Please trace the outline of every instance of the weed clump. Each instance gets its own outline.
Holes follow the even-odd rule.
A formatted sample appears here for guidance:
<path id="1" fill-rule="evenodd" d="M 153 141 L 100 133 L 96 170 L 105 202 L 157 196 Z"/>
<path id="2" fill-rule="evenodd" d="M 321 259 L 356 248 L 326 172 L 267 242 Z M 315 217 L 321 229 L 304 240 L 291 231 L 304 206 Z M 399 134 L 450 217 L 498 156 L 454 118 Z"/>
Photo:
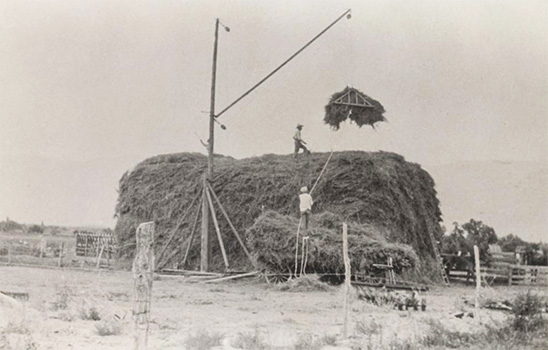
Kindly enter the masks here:
<path id="1" fill-rule="evenodd" d="M 192 334 L 187 337 L 185 344 L 188 349 L 199 350 L 208 350 L 216 346 L 220 346 L 224 335 L 214 332 L 210 333 L 206 331 L 201 330 L 195 334 Z"/>
<path id="2" fill-rule="evenodd" d="M 123 327 L 121 323 L 116 321 L 108 321 L 104 320 L 95 324 L 96 333 L 101 336 L 107 336 L 118 335 L 122 333 Z"/>
<path id="3" fill-rule="evenodd" d="M 322 282 L 318 279 L 317 275 L 306 275 L 301 277 L 289 280 L 282 284 L 278 284 L 275 288 L 281 291 L 296 292 L 302 292 L 325 291 L 330 291 L 335 289 L 326 283 Z"/>
<path id="4" fill-rule="evenodd" d="M 512 312 L 514 317 L 511 323 L 512 328 L 516 331 L 526 336 L 530 333 L 542 329 L 546 330 L 547 323 L 542 314 L 542 311 L 546 303 L 540 296 L 533 294 L 530 290 L 525 293 L 518 295 L 514 301 L 512 307 Z"/>
<path id="5" fill-rule="evenodd" d="M 250 350 L 268 350 L 272 348 L 266 343 L 263 337 L 256 328 L 253 332 L 249 332 L 239 333 L 236 337 L 231 343 L 232 347 L 239 349 Z"/>

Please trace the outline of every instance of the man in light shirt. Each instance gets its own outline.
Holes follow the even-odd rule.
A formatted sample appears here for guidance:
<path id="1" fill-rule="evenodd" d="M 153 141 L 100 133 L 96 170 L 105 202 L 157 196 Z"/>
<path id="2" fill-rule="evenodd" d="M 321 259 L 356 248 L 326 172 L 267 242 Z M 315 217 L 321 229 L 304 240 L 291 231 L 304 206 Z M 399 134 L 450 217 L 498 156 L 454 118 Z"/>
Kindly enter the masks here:
<path id="1" fill-rule="evenodd" d="M 296 128 L 297 128 L 293 137 L 295 146 L 294 151 L 294 158 L 296 158 L 298 153 L 301 148 L 305 153 L 310 154 L 310 151 L 305 147 L 306 142 L 302 139 L 301 135 L 301 131 L 304 125 L 298 124 Z"/>
<path id="2" fill-rule="evenodd" d="M 299 201 L 300 199 L 300 204 L 299 208 L 300 208 L 301 219 L 304 219 L 304 224 L 305 230 L 308 229 L 309 216 L 310 216 L 313 203 L 312 197 L 311 196 L 308 192 L 308 188 L 305 186 L 300 189 Z"/>

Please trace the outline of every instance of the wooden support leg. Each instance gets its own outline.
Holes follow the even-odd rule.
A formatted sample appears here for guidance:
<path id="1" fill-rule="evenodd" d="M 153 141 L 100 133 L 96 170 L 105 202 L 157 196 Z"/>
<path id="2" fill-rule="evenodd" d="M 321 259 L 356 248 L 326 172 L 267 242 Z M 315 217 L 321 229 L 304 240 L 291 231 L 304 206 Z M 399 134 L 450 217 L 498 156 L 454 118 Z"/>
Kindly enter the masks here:
<path id="1" fill-rule="evenodd" d="M 224 245 L 221 234 L 216 216 L 215 210 L 213 204 L 210 194 L 210 191 L 206 189 L 207 200 L 209 205 L 210 211 L 213 221 L 219 243 L 224 261 L 225 266 L 228 270 L 229 266 L 229 265 Z"/>
<path id="2" fill-rule="evenodd" d="M 250 253 L 246 247 L 244 243 L 233 224 L 218 197 L 210 184 L 208 182 L 209 189 L 211 194 L 220 208 L 221 212 L 227 221 L 233 233 L 236 237 L 248 258 L 254 267 L 257 268 L 257 265 L 255 260 Z"/>
<path id="3" fill-rule="evenodd" d="M 189 242 L 182 261 L 181 264 L 181 268 L 184 268 L 189 252 L 190 249 L 192 245 L 199 217 L 202 201 L 200 201 L 200 203 L 197 208 L 197 210 L 195 214 L 195 219 L 191 230 Z"/>

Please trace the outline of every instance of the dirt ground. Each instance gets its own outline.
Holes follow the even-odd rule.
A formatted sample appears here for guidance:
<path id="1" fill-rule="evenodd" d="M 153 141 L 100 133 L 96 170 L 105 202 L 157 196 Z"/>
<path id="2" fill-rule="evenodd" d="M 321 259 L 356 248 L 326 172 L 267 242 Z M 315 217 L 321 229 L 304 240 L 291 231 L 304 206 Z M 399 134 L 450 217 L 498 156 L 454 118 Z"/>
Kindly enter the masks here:
<path id="1" fill-rule="evenodd" d="M 149 349 L 185 349 L 185 339 L 205 331 L 223 336 L 222 344 L 212 349 L 231 349 L 238 334 L 258 331 L 273 349 L 294 349 L 297 341 L 304 336 L 316 338 L 337 337 L 334 345 L 324 345 L 321 349 L 351 349 L 351 341 L 341 338 L 344 316 L 342 287 L 333 287 L 330 291 L 296 292 L 282 291 L 257 279 L 211 284 L 190 281 L 183 277 L 161 276 L 154 281 L 149 344 Z M 129 349 L 133 346 L 131 313 L 133 280 L 130 272 L 116 271 L 86 271 L 5 266 L 0 266 L 0 292 L 29 292 L 29 300 L 22 302 L 25 306 L 25 326 L 37 349 Z M 361 300 L 352 299 L 348 335 L 356 339 L 360 327 L 373 330 L 367 340 L 373 349 L 397 340 L 414 340 L 427 330 L 429 322 L 439 319 L 448 329 L 472 332 L 486 323 L 503 321 L 508 315 L 501 311 L 481 309 L 480 319 L 468 317 L 457 318 L 453 315 L 460 311 L 472 312 L 474 308 L 464 303 L 463 298 L 474 301 L 474 287 L 462 286 L 436 287 L 420 295 L 427 299 L 427 311 L 399 311 L 386 306 L 376 306 Z M 511 298 L 527 288 L 499 286 L 481 290 L 484 297 Z M 104 336 L 98 335 L 97 326 L 105 320 L 120 320 L 122 327 L 120 334 Z M 85 320 L 83 314 L 93 308 L 103 321 Z M 18 318 L 13 315 L 13 323 Z"/>

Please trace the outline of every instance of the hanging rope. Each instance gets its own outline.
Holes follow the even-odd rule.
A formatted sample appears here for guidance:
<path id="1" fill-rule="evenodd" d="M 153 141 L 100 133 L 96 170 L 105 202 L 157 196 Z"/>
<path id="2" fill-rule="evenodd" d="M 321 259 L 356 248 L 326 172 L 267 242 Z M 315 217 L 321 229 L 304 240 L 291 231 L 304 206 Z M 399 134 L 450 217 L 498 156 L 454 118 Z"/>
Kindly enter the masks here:
<path id="1" fill-rule="evenodd" d="M 301 263 L 300 276 L 302 276 L 306 274 L 306 267 L 308 258 L 309 246 L 309 236 L 304 236 L 303 239 L 302 248 L 301 259 Z"/>
<path id="2" fill-rule="evenodd" d="M 312 193 L 316 187 L 320 179 L 327 167 L 327 166 L 331 159 L 334 152 L 333 150 L 332 150 L 323 168 L 315 182 L 310 192 L 311 195 Z"/>
<path id="3" fill-rule="evenodd" d="M 302 220 L 302 215 L 299 222 L 297 233 L 296 236 L 295 255 L 295 273 L 294 271 L 295 276 L 297 276 L 298 268 L 298 256 L 299 240 L 299 236 Z"/>

